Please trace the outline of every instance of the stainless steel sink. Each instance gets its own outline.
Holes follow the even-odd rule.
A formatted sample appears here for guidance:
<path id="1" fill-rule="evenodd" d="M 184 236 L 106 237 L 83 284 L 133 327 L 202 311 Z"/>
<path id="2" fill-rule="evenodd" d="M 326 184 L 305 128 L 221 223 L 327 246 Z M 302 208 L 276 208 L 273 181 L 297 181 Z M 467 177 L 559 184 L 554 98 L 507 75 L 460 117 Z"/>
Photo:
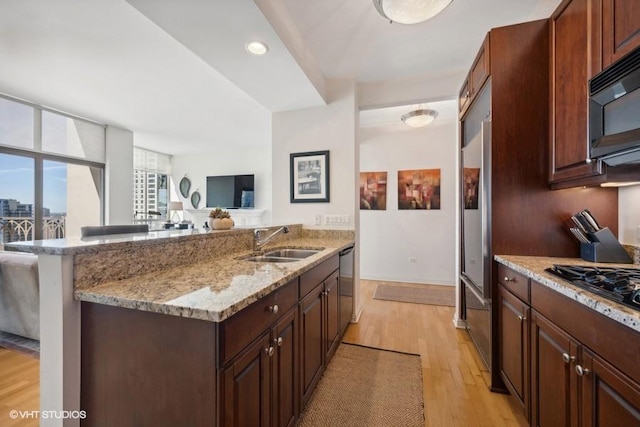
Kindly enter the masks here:
<path id="1" fill-rule="evenodd" d="M 272 256 L 262 255 L 257 256 L 252 256 L 240 259 L 245 261 L 258 262 L 281 263 L 290 262 L 294 262 L 299 261 L 299 258 L 289 258 Z"/>
<path id="2" fill-rule="evenodd" d="M 301 259 L 306 258 L 320 252 L 320 250 L 304 249 L 297 249 L 292 248 L 288 249 L 282 249 L 270 251 L 265 253 L 265 256 L 270 257 L 277 257 L 292 258 Z"/>
<path id="3" fill-rule="evenodd" d="M 288 262 L 295 262 L 313 255 L 321 251 L 321 249 L 305 249 L 285 248 L 283 249 L 271 250 L 262 255 L 256 255 L 240 258 L 241 260 L 255 262 L 283 263 Z"/>

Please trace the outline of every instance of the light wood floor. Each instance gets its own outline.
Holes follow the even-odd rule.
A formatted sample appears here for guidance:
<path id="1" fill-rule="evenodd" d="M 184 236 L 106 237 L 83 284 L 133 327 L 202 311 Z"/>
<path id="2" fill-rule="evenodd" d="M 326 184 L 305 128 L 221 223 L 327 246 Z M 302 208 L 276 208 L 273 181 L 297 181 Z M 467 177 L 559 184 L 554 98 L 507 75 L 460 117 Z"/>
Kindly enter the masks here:
<path id="1" fill-rule="evenodd" d="M 489 374 L 480 359 L 467 333 L 454 328 L 452 322 L 454 308 L 450 307 L 414 304 L 376 300 L 372 298 L 376 285 L 384 282 L 362 281 L 363 312 L 358 324 L 350 324 L 343 341 L 380 348 L 420 354 L 422 358 L 425 413 L 427 426 L 465 427 L 484 426 L 527 426 L 526 420 L 518 408 L 512 406 L 507 396 L 488 391 Z M 9 410 L 28 411 L 39 409 L 39 360 L 13 351 L 0 348 L 0 426 L 38 426 L 38 419 L 10 419 Z"/>
<path id="2" fill-rule="evenodd" d="M 513 406 L 506 395 L 491 393 L 488 388 L 489 373 L 483 364 L 467 332 L 455 328 L 452 323 L 454 308 L 449 307 L 376 300 L 372 298 L 376 287 L 379 282 L 362 280 L 361 293 L 363 300 L 363 311 L 358 324 L 349 325 L 343 341 L 392 350 L 420 354 L 422 359 L 425 414 L 427 426 L 459 426 L 463 427 L 484 426 L 528 426 L 526 419 L 519 409 Z M 409 286 L 425 286 L 421 285 L 404 285 Z"/>
<path id="3" fill-rule="evenodd" d="M 39 359 L 0 347 L 0 426 L 39 426 L 39 418 L 10 418 L 10 410 L 23 411 L 34 411 L 39 410 Z"/>

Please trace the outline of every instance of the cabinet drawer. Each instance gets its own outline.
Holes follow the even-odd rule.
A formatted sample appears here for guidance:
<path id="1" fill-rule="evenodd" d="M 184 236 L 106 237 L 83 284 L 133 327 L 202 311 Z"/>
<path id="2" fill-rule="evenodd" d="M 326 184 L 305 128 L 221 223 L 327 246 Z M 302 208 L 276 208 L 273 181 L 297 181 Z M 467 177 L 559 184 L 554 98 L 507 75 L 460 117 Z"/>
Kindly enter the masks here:
<path id="1" fill-rule="evenodd" d="M 498 264 L 498 283 L 518 297 L 522 300 L 526 302 L 530 301 L 529 295 L 530 283 L 528 278 L 501 264 Z"/>
<path id="2" fill-rule="evenodd" d="M 323 262 L 300 276 L 300 297 L 302 298 L 306 295 L 333 272 L 339 268 L 339 258 L 337 254 L 336 255 Z"/>
<path id="3" fill-rule="evenodd" d="M 223 322 L 220 327 L 221 356 L 220 365 L 223 365 L 234 357 L 241 350 L 250 343 L 261 333 L 277 321 L 293 307 L 297 305 L 298 299 L 298 280 L 297 278 L 242 310 Z M 277 310 L 272 309 L 277 306 Z"/>

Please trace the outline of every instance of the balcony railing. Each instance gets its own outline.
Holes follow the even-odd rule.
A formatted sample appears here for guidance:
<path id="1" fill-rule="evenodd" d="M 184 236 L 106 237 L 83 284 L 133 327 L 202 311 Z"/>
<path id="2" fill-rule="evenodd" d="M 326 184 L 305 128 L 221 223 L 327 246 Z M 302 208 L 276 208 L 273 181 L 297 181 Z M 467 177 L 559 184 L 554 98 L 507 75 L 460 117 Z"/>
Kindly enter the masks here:
<path id="1" fill-rule="evenodd" d="M 0 217 L 0 243 L 6 243 L 18 241 L 24 241 L 33 240 L 34 234 L 34 219 L 31 217 Z M 43 239 L 56 239 L 65 237 L 65 217 L 45 217 L 43 220 Z"/>

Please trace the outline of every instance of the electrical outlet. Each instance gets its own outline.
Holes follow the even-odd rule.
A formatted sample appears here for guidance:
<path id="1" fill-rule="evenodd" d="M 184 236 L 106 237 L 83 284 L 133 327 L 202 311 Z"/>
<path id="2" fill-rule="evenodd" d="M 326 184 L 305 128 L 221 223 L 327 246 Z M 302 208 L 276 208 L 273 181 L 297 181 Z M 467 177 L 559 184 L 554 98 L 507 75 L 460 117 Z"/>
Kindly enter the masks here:
<path id="1" fill-rule="evenodd" d="M 319 226 L 321 225 L 322 221 L 322 216 L 320 215 L 315 215 L 314 218 L 314 225 Z"/>

